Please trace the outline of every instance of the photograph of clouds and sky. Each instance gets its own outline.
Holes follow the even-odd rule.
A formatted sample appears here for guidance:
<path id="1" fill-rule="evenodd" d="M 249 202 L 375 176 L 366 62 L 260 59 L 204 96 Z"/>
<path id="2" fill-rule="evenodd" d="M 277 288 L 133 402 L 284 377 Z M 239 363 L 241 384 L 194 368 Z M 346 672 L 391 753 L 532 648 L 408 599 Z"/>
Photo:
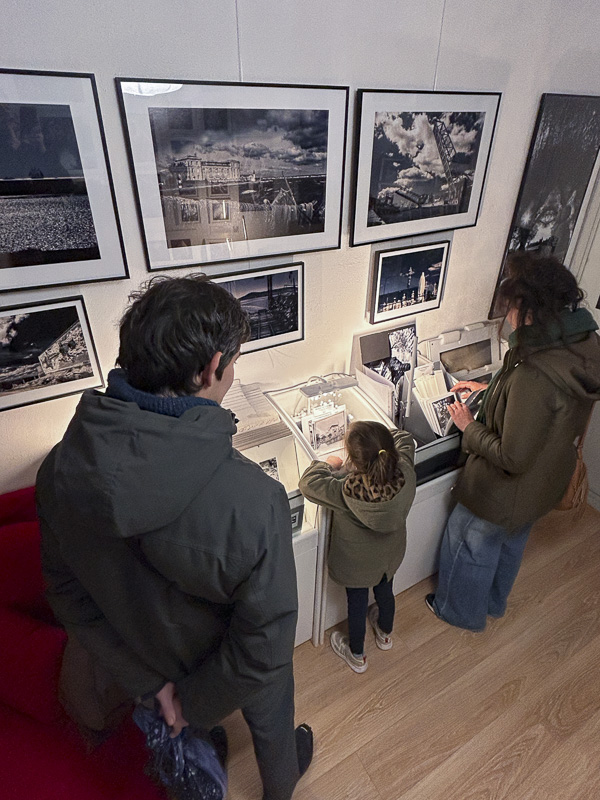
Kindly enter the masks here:
<path id="1" fill-rule="evenodd" d="M 248 109 L 224 108 L 150 108 L 149 112 L 162 208 L 169 247 L 182 247 L 231 241 L 286 236 L 324 231 L 329 112 L 324 110 Z"/>
<path id="2" fill-rule="evenodd" d="M 367 227 L 459 213 L 468 211 L 486 113 L 482 112 L 418 112 L 383 111 L 375 113 Z"/>

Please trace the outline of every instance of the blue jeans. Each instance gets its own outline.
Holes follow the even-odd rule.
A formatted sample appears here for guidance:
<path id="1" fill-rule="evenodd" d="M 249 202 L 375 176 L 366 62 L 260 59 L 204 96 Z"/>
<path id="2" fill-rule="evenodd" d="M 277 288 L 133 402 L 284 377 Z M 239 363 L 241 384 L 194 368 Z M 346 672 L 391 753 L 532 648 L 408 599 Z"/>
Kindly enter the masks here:
<path id="1" fill-rule="evenodd" d="M 477 517 L 459 503 L 448 518 L 441 545 L 438 583 L 433 604 L 437 616 L 450 624 L 473 631 L 480 631 L 485 628 L 487 615 L 500 618 L 505 612 L 507 600 L 519 570 L 524 550 L 532 525 L 527 524 L 510 533 L 504 528 Z"/>

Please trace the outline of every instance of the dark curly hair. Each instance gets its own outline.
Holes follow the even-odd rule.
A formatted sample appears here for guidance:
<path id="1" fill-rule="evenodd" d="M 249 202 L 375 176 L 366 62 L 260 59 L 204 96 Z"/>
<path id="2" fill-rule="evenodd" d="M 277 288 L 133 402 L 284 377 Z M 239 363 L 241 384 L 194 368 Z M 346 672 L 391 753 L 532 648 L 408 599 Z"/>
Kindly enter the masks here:
<path id="1" fill-rule="evenodd" d="M 505 319 L 511 309 L 517 309 L 516 333 L 517 346 L 523 348 L 521 332 L 526 324 L 535 325 L 540 331 L 549 331 L 555 327 L 564 334 L 561 315 L 564 310 L 576 310 L 584 298 L 584 294 L 572 273 L 557 258 L 535 256 L 526 252 L 516 252 L 508 255 L 506 275 L 499 288 L 499 302 Z"/>
<path id="2" fill-rule="evenodd" d="M 238 300 L 222 287 L 210 281 L 202 274 L 193 274 L 185 277 L 172 278 L 161 276 L 153 278 L 129 296 L 129 305 L 120 323 L 120 346 L 117 362 L 126 372 L 128 381 L 134 388 L 156 394 L 193 395 L 202 387 L 197 378 L 215 354 L 220 351 L 222 355 L 216 374 L 221 379 L 225 368 L 237 353 L 242 343 L 250 338 L 250 326 L 249 321 Z"/>

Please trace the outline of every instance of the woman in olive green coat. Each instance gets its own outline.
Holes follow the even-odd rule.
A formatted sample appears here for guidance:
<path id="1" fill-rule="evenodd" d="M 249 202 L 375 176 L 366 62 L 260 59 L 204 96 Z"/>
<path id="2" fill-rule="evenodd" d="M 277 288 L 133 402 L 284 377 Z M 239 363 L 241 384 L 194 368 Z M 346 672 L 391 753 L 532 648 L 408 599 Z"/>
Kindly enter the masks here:
<path id="1" fill-rule="evenodd" d="M 595 332 L 598 326 L 588 310 L 578 307 L 584 296 L 571 273 L 554 258 L 535 258 L 525 253 L 509 257 L 508 275 L 499 288 L 507 320 L 514 329 L 503 366 L 487 388 L 482 409 L 475 420 L 466 406 L 458 402 L 448 407 L 456 426 L 463 432 L 462 447 L 468 458 L 454 491 L 458 504 L 449 519 L 442 540 L 437 591 L 425 599 L 428 606 L 442 621 L 471 630 L 484 630 L 487 616 L 500 617 L 505 613 L 508 596 L 520 567 L 523 552 L 533 523 L 555 507 L 564 494 L 576 466 L 576 441 L 583 432 L 595 401 L 600 400 L 600 339 Z M 464 382 L 453 387 L 459 391 L 486 388 L 474 382 Z"/>
<path id="2" fill-rule="evenodd" d="M 357 421 L 350 426 L 345 441 L 348 457 L 344 470 L 340 458 L 330 457 L 328 463 L 314 461 L 304 473 L 300 482 L 300 489 L 306 498 L 334 511 L 328 562 L 330 578 L 346 588 L 348 602 L 349 638 L 335 632 L 331 638 L 332 649 L 356 672 L 364 672 L 367 667 L 364 645 L 369 587 L 374 587 L 376 603 L 369 615 L 379 649 L 389 649 L 392 645 L 392 632 L 395 606 L 392 585 L 393 578 L 404 556 L 406 545 L 406 519 L 415 495 L 414 442 L 408 433 L 400 431 L 391 432 L 378 422 Z"/>

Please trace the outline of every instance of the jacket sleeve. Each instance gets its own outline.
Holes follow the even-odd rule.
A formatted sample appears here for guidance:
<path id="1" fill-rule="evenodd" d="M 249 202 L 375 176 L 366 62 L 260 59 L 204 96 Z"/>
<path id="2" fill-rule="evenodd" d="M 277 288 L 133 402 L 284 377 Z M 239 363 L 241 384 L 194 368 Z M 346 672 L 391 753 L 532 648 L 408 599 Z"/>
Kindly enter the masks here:
<path id="1" fill-rule="evenodd" d="M 297 617 L 298 602 L 289 505 L 285 491 L 282 487 L 271 504 L 264 532 L 265 548 L 245 579 L 235 589 L 232 599 L 233 609 L 229 626 L 218 651 L 211 655 L 193 672 L 177 683 L 177 689 L 181 698 L 184 717 L 192 724 L 209 728 L 237 709 L 243 708 L 253 694 L 288 671 L 292 661 Z"/>
<path id="2" fill-rule="evenodd" d="M 159 691 L 165 683 L 165 678 L 146 665 L 123 641 L 104 617 L 101 611 L 61 557 L 58 541 L 49 525 L 40 517 L 42 568 L 47 587 L 46 596 L 55 615 L 65 628 L 69 635 L 75 635 L 83 647 L 106 669 L 132 698 Z"/>
<path id="3" fill-rule="evenodd" d="M 398 430 L 392 432 L 393 437 L 397 452 L 401 460 L 409 463 L 411 467 L 414 467 L 415 448 L 415 444 L 413 436 L 409 432 Z"/>
<path id="4" fill-rule="evenodd" d="M 507 393 L 506 404 L 501 437 L 485 425 L 476 421 L 469 423 L 463 434 L 462 447 L 465 452 L 481 456 L 493 465 L 509 474 L 521 474 L 528 470 L 538 456 L 540 449 L 553 418 L 553 411 L 547 399 L 548 395 L 548 381 L 538 372 L 523 364 L 517 367 Z"/>
<path id="5" fill-rule="evenodd" d="M 315 460 L 305 471 L 301 477 L 299 484 L 299 489 L 308 500 L 333 510 L 342 510 L 349 511 L 343 497 L 343 480 L 336 476 L 331 468 L 327 463 Z"/>

